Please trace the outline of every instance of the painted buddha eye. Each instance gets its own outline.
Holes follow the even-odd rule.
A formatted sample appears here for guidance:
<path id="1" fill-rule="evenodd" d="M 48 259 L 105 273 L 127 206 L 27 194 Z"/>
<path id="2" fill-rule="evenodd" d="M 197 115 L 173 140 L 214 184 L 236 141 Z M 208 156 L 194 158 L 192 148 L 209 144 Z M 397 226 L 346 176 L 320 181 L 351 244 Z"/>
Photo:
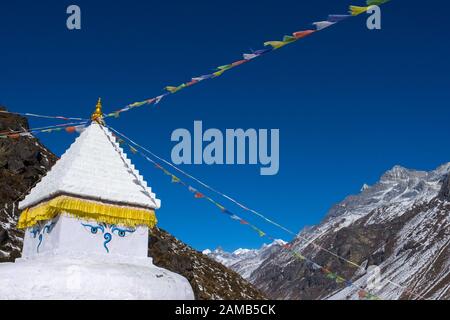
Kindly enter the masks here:
<path id="1" fill-rule="evenodd" d="M 56 222 L 51 222 L 51 223 L 45 226 L 43 230 L 45 230 L 43 231 L 49 234 L 51 233 L 56 224 Z"/>
<path id="2" fill-rule="evenodd" d="M 135 229 L 124 229 L 117 227 L 113 227 L 111 231 L 113 232 L 111 233 L 118 235 L 118 236 L 123 238 L 124 237 L 129 233 L 131 233 L 135 232 Z"/>
<path id="3" fill-rule="evenodd" d="M 83 224 L 82 222 L 82 224 L 89 232 L 93 234 L 97 234 L 99 230 L 103 233 L 104 233 L 104 229 L 103 226 L 99 225 Z"/>
<path id="4" fill-rule="evenodd" d="M 39 233 L 40 232 L 38 228 L 35 228 L 31 230 L 31 235 L 32 233 L 33 238 L 36 238 Z"/>

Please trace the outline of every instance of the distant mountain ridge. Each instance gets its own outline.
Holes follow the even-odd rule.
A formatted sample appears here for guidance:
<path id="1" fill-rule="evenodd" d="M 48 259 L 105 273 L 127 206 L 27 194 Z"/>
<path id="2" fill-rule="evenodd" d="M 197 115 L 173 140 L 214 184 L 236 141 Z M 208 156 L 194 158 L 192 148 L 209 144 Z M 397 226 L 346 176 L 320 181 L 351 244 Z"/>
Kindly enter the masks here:
<path id="1" fill-rule="evenodd" d="M 232 252 L 232 253 L 224 251 L 220 248 L 216 249 L 212 251 L 208 249 L 204 250 L 203 254 L 208 256 L 216 261 L 221 263 L 240 274 L 244 279 L 249 279 L 251 275 L 265 259 L 269 258 L 271 254 L 279 250 L 286 242 L 282 240 L 278 239 L 269 244 L 265 244 L 259 249 L 238 249 Z"/>
<path id="2" fill-rule="evenodd" d="M 294 251 L 299 252 L 383 299 L 450 299 L 450 163 L 447 163 L 429 172 L 406 169 L 400 166 L 395 166 L 383 174 L 378 182 L 372 186 L 364 185 L 359 194 L 346 197 L 343 201 L 333 206 L 320 224 L 303 230 L 291 244 Z M 352 287 L 347 288 L 327 279 L 325 275 L 304 262 L 295 258 L 280 246 L 276 246 L 267 257 L 258 256 L 259 250 L 249 250 L 250 260 L 246 255 L 232 254 L 232 259 L 228 259 L 229 253 L 213 252 L 207 254 L 220 262 L 224 260 L 229 267 L 238 272 L 273 299 L 359 299 L 358 290 Z M 379 289 L 372 289 L 369 284 L 368 266 L 377 266 L 381 269 Z M 361 266 L 357 268 L 342 260 L 318 248 L 311 242 Z M 247 261 L 251 261 L 251 268 L 243 268 Z"/>

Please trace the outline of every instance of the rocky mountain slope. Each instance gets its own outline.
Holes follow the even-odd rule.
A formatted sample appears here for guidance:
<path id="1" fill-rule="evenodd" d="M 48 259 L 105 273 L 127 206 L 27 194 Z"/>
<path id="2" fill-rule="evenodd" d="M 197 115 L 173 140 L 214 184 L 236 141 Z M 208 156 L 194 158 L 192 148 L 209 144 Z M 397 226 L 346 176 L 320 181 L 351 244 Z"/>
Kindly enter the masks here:
<path id="1" fill-rule="evenodd" d="M 298 252 L 342 276 L 383 299 L 450 299 L 450 162 L 430 172 L 410 170 L 397 166 L 386 172 L 374 186 L 363 186 L 360 194 L 349 196 L 340 203 L 332 207 L 322 223 L 312 228 L 302 231 L 292 243 L 292 250 Z M 242 273 L 250 281 L 272 298 L 279 299 L 359 299 L 359 289 L 352 287 L 346 287 L 327 278 L 325 274 L 301 260 L 295 258 L 285 248 L 279 248 L 258 265 L 251 274 Z M 381 272 L 374 277 L 370 271 L 376 265 Z M 334 256 L 334 254 L 353 262 L 356 266 Z M 319 246 L 329 251 L 321 250 Z"/>
<path id="2" fill-rule="evenodd" d="M 9 138 L 0 139 L 0 263 L 13 261 L 20 256 L 22 244 L 23 233 L 15 228 L 18 218 L 17 201 L 23 197 L 51 167 L 58 159 L 34 137 Z M 152 233 L 149 240 L 149 255 L 153 257 L 154 264 L 180 274 L 187 278 L 193 287 L 196 299 L 265 299 L 264 295 L 238 274 L 191 248 L 161 229 L 155 228 Z M 0 134 L 11 133 L 11 132 L 29 128 L 26 119 L 18 116 L 0 112 Z"/>
<path id="3" fill-rule="evenodd" d="M 16 205 L 17 201 L 39 180 L 56 161 L 56 157 L 50 152 L 36 139 L 28 137 L 19 137 L 15 138 L 0 138 L 0 262 L 12 261 L 20 255 L 23 233 L 15 228 L 19 212 Z M 27 120 L 21 117 L 14 115 L 0 112 L 0 135 L 8 134 L 28 128 Z M 4 108 L 0 107 L 0 111 L 5 110 Z"/>
<path id="4" fill-rule="evenodd" d="M 188 246 L 161 229 L 155 228 L 150 236 L 149 247 L 149 256 L 153 257 L 154 264 L 180 274 L 187 278 L 193 288 L 196 299 L 208 300 L 212 299 L 217 300 L 265 299 L 265 296 L 237 273 Z"/>

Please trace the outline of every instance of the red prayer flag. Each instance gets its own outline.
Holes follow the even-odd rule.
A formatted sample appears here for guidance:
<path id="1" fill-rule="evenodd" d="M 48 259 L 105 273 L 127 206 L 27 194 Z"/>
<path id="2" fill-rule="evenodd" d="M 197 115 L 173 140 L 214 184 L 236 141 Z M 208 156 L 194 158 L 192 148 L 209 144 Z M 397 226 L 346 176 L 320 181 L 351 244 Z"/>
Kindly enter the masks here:
<path id="1" fill-rule="evenodd" d="M 245 63 L 249 61 L 250 60 L 248 60 L 242 59 L 244 60 L 240 60 L 235 62 L 230 65 L 233 67 L 235 67 Z"/>
<path id="2" fill-rule="evenodd" d="M 197 83 L 198 81 L 197 80 L 193 80 L 191 81 L 187 83 L 186 82 L 186 86 L 191 86 Z"/>
<path id="3" fill-rule="evenodd" d="M 66 127 L 65 130 L 67 133 L 74 133 L 76 130 L 77 129 L 73 126 L 69 126 L 71 127 Z"/>
<path id="4" fill-rule="evenodd" d="M 20 134 L 11 134 L 7 136 L 10 138 L 15 139 L 19 139 L 20 138 Z"/>
<path id="5" fill-rule="evenodd" d="M 367 294 L 368 293 L 364 290 L 360 290 L 358 293 L 359 298 L 365 298 Z"/>
<path id="6" fill-rule="evenodd" d="M 314 30 L 307 30 L 303 31 L 295 32 L 294 31 L 293 36 L 297 39 L 303 38 L 315 32 Z"/>
<path id="7" fill-rule="evenodd" d="M 324 267 L 322 267 L 321 270 L 323 273 L 330 273 L 331 271 Z"/>
<path id="8" fill-rule="evenodd" d="M 205 197 L 202 193 L 198 192 L 197 191 L 194 195 L 195 198 L 199 199 L 200 198 L 204 198 Z"/>

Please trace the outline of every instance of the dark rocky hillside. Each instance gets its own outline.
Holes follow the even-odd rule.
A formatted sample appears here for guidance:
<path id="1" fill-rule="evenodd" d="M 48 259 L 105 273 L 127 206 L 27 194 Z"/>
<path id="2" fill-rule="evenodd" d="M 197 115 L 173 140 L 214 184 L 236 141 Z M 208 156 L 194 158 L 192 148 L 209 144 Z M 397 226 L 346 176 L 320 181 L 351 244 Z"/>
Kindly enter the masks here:
<path id="1" fill-rule="evenodd" d="M 20 255 L 23 234 L 15 228 L 19 213 L 17 209 L 17 201 L 23 198 L 27 192 L 47 171 L 55 162 L 57 158 L 40 143 L 37 139 L 29 137 L 19 137 L 15 138 L 0 138 L 0 262 L 12 261 Z M 26 119 L 19 116 L 0 112 L 0 135 L 8 134 L 28 128 L 28 123 Z M 5 108 L 0 107 L 0 110 L 5 110 Z"/>
<path id="2" fill-rule="evenodd" d="M 265 299 L 265 296 L 252 286 L 237 273 L 227 268 L 221 264 L 209 258 L 205 255 L 191 248 L 161 229 L 155 228 L 150 236 L 149 249 L 149 256 L 153 257 L 154 263 L 156 265 L 181 274 L 188 279 L 193 288 L 196 299 L 207 300 L 211 299 L 218 300 Z"/>

